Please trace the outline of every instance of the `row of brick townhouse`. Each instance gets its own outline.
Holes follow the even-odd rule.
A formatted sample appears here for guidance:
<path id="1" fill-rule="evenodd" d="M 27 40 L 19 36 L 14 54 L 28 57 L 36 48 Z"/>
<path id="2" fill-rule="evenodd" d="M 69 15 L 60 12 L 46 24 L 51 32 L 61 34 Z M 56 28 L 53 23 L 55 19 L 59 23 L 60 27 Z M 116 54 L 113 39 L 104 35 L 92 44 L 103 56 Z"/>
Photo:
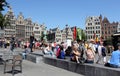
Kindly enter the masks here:
<path id="1" fill-rule="evenodd" d="M 120 24 L 117 23 L 119 22 L 114 22 L 110 23 L 108 19 L 106 17 L 102 18 L 102 15 L 98 16 L 90 16 L 86 18 L 86 23 L 85 21 L 86 30 L 85 28 L 87 40 L 89 41 L 90 39 L 94 39 L 98 38 L 100 41 L 101 39 L 104 40 L 111 38 L 111 34 L 112 35 L 117 32 L 119 32 Z"/>

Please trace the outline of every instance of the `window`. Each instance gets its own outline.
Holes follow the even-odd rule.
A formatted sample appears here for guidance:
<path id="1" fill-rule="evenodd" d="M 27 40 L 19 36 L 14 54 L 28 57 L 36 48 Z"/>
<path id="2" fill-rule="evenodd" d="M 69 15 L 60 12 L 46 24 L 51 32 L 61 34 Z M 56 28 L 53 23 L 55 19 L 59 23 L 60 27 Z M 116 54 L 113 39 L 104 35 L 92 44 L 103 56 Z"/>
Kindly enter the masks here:
<path id="1" fill-rule="evenodd" d="M 103 30 L 102 33 L 103 34 L 104 34 Z"/>
<path id="2" fill-rule="evenodd" d="M 114 25 L 113 28 L 116 28 Z"/>
<path id="3" fill-rule="evenodd" d="M 91 16 L 91 21 L 93 19 Z"/>
<path id="4" fill-rule="evenodd" d="M 89 24 L 92 25 L 92 24 L 93 23 Z"/>
<path id="5" fill-rule="evenodd" d="M 106 28 L 106 23 L 104 25 Z"/>
<path id="6" fill-rule="evenodd" d="M 89 26 L 89 23 L 88 24 Z"/>
<path id="7" fill-rule="evenodd" d="M 95 25 L 97 25 L 97 22 L 95 22 Z"/>
<path id="8" fill-rule="evenodd" d="M 98 25 L 100 25 L 100 22 L 98 22 Z"/>
<path id="9" fill-rule="evenodd" d="M 110 31 L 107 33 L 110 34 Z"/>
<path id="10" fill-rule="evenodd" d="M 88 23 L 88 25 L 92 25 L 92 23 Z"/>
<path id="11" fill-rule="evenodd" d="M 35 29 L 39 29 L 39 27 L 35 27 Z"/>
<path id="12" fill-rule="evenodd" d="M 100 33 L 100 30 L 97 32 Z"/>
<path id="13" fill-rule="evenodd" d="M 105 31 L 105 34 L 107 34 L 107 31 Z"/>

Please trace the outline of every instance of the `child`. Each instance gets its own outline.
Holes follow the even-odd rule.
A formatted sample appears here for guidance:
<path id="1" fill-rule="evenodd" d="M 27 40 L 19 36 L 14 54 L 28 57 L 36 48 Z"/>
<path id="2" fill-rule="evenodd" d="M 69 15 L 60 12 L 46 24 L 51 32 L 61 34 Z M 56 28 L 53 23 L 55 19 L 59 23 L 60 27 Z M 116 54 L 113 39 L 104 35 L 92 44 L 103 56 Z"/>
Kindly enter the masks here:
<path id="1" fill-rule="evenodd" d="M 25 49 L 22 53 L 23 60 L 24 59 L 26 59 L 26 55 L 31 52 L 28 51 L 26 44 L 24 47 Z"/>

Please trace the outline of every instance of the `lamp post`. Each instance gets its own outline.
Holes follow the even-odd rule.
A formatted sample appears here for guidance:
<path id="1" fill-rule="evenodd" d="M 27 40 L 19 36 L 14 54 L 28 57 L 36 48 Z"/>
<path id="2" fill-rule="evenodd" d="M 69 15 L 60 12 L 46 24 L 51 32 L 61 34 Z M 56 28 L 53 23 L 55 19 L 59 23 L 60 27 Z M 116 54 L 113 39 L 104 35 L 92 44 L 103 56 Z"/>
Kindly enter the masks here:
<path id="1" fill-rule="evenodd" d="M 47 34 L 46 29 L 48 27 L 44 27 L 44 30 L 43 37 L 44 35 L 43 39 L 46 43 L 47 39 L 46 34 Z"/>
<path id="2" fill-rule="evenodd" d="M 66 24 L 66 41 L 68 37 L 68 24 Z"/>

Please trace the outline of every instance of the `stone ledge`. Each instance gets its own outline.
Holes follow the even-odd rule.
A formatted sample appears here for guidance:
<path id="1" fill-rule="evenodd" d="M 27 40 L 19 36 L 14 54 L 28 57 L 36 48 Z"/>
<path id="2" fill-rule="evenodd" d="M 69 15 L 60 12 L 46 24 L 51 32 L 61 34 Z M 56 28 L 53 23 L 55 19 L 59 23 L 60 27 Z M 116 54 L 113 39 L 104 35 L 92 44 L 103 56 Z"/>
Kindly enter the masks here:
<path id="1" fill-rule="evenodd" d="M 31 61 L 35 63 L 41 63 L 39 62 L 43 61 L 43 57 L 41 56 L 37 56 L 33 54 L 27 54 L 26 56 L 26 60 Z"/>
<path id="2" fill-rule="evenodd" d="M 77 73 L 87 76 L 119 76 L 120 74 L 120 68 L 114 68 L 106 67 L 102 65 L 96 64 L 77 64 L 77 63 L 66 60 L 59 59 L 46 56 L 45 57 L 44 55 L 43 60 L 46 64 L 48 64 L 61 68 L 71 71 Z"/>

